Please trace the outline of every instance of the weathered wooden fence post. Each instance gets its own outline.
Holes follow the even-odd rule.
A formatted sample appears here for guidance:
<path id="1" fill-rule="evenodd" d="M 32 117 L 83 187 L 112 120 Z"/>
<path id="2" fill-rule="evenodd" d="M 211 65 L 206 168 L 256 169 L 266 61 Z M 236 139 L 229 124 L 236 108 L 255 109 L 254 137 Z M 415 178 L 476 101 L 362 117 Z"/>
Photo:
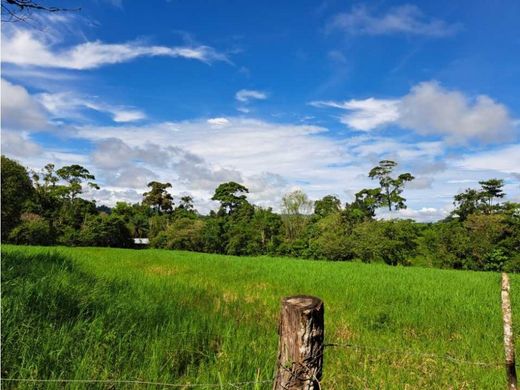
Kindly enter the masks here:
<path id="1" fill-rule="evenodd" d="M 517 390 L 517 380 L 515 362 L 515 354 L 512 323 L 512 312 L 509 294 L 510 290 L 510 285 L 508 276 L 506 273 L 502 273 L 501 295 L 503 319 L 504 333 L 505 363 L 508 387 L 509 390 Z"/>
<path id="2" fill-rule="evenodd" d="M 279 326 L 279 346 L 276 377 L 272 390 L 319 390 L 322 372 L 324 345 L 324 304 L 320 298 L 302 295 L 283 298 Z"/>

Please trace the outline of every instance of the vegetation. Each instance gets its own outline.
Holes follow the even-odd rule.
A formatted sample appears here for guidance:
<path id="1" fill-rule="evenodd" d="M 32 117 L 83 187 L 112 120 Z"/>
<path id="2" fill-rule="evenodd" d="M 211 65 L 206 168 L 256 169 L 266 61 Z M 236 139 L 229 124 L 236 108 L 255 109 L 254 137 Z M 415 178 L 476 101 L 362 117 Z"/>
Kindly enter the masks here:
<path id="1" fill-rule="evenodd" d="M 20 247 L 4 245 L 2 251 L 2 378 L 136 379 L 170 383 L 222 383 L 222 388 L 233 388 L 225 383 L 271 379 L 274 372 L 277 344 L 276 328 L 280 297 L 302 293 L 320 296 L 326 304 L 326 342 L 361 346 L 356 348 L 329 347 L 325 352 L 323 387 L 336 389 L 389 388 L 504 388 L 499 274 L 370 265 L 356 263 L 303 261 L 270 257 L 247 258 L 152 249 L 139 251 L 103 248 L 70 248 Z M 512 276 L 513 305 L 520 301 L 520 278 Z M 115 388 L 111 384 L 83 386 L 74 384 L 74 388 Z M 493 364 L 486 366 L 458 363 L 452 359 Z M 270 389 L 267 384 L 242 386 L 247 389 Z M 35 388 L 34 384 L 16 385 L 20 388 Z M 516 335 L 520 334 L 520 322 L 516 321 Z M 45 388 L 64 388 L 46 384 Z"/>
<path id="2" fill-rule="evenodd" d="M 2 156 L 2 241 L 16 244 L 131 247 L 133 238 L 149 237 L 152 247 L 234 255 L 275 255 L 343 261 L 381 262 L 391 265 L 415 265 L 460 269 L 520 272 L 520 203 L 502 202 L 504 180 L 492 179 L 481 181 L 478 189 L 470 188 L 454 196 L 454 210 L 445 220 L 428 224 L 405 220 L 376 220 L 375 215 L 377 208 L 385 208 L 390 212 L 406 208 L 406 199 L 403 195 L 405 185 L 414 179 L 411 173 L 395 173 L 398 163 L 384 159 L 367 175 L 379 183 L 378 187 L 358 190 L 353 202 L 343 205 L 334 194 L 312 202 L 301 189 L 284 195 L 279 215 L 271 209 L 254 206 L 247 200 L 248 188 L 236 182 L 221 183 L 211 199 L 220 202 L 220 207 L 208 215 L 200 215 L 194 207 L 192 197 L 186 196 L 175 202 L 170 192 L 171 183 L 150 182 L 141 203 L 131 204 L 121 202 L 110 208 L 82 198 L 83 188 L 99 189 L 94 176 L 78 164 L 57 169 L 50 163 L 39 173 L 30 174 L 18 163 Z"/>

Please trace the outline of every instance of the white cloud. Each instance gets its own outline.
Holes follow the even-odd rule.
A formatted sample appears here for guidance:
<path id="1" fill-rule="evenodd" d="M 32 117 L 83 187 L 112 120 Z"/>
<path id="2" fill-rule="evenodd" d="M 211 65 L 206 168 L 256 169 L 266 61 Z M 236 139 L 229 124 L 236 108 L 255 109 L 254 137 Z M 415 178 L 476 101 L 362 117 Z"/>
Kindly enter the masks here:
<path id="1" fill-rule="evenodd" d="M 2 130 L 1 140 L 2 154 L 5 154 L 9 156 L 22 157 L 32 157 L 36 155 L 40 155 L 43 151 L 41 147 L 31 140 L 26 133 L 16 133 L 6 130 Z"/>
<path id="2" fill-rule="evenodd" d="M 150 181 L 157 178 L 157 175 L 152 171 L 146 168 L 133 166 L 123 169 L 117 173 L 113 182 L 115 186 L 120 187 L 133 188 L 140 189 L 145 188 Z"/>
<path id="3" fill-rule="evenodd" d="M 114 43 L 106 43 L 99 41 L 87 42 L 67 48 L 57 47 L 56 37 L 50 37 L 37 32 L 19 28 L 12 28 L 3 30 L 2 45 L 2 62 L 25 66 L 72 69 L 79 70 L 92 69 L 111 64 L 115 64 L 130 61 L 139 57 L 151 57 L 158 56 L 175 57 L 198 60 L 207 63 L 218 61 L 229 61 L 225 54 L 218 52 L 214 48 L 202 45 L 198 46 L 184 46 L 172 47 L 153 45 L 148 45 L 138 42 Z"/>
<path id="4" fill-rule="evenodd" d="M 426 207 L 422 207 L 418 209 L 410 208 L 402 209 L 391 213 L 386 210 L 381 210 L 377 213 L 377 217 L 385 219 L 413 219 L 422 222 L 431 222 L 439 220 L 444 218 L 448 216 L 450 209 L 449 207 L 443 208 Z"/>
<path id="5" fill-rule="evenodd" d="M 267 95 L 265 92 L 256 90 L 251 90 L 243 89 L 238 91 L 237 91 L 235 95 L 235 99 L 243 103 L 247 103 L 251 100 L 263 100 L 267 99 Z"/>
<path id="6" fill-rule="evenodd" d="M 399 100 L 389 100 L 369 98 L 364 100 L 357 100 L 353 99 L 345 102 L 321 101 L 311 102 L 310 104 L 316 107 L 330 107 L 343 109 L 349 111 L 349 114 L 341 116 L 341 122 L 356 130 L 365 131 L 369 131 L 386 124 L 393 122 L 398 119 L 399 115 L 398 110 Z"/>
<path id="7" fill-rule="evenodd" d="M 3 129 L 8 128 L 14 130 L 40 130 L 48 127 L 46 114 L 42 107 L 33 98 L 24 87 L 17 85 L 11 83 L 5 79 L 1 79 L 1 90 L 2 94 L 1 109 L 1 120 Z"/>
<path id="8" fill-rule="evenodd" d="M 461 29 L 459 24 L 450 24 L 442 20 L 427 18 L 417 6 L 410 4 L 402 5 L 390 8 L 385 13 L 375 14 L 366 6 L 358 6 L 353 8 L 351 12 L 341 13 L 335 16 L 330 22 L 327 27 L 328 30 L 340 30 L 349 34 L 370 35 L 401 34 L 420 35 L 434 37 L 443 37 L 452 35 Z"/>
<path id="9" fill-rule="evenodd" d="M 207 123 L 213 126 L 217 127 L 221 127 L 229 124 L 231 122 L 227 119 L 222 117 L 217 117 L 215 118 L 211 118 L 207 120 Z"/>
<path id="10" fill-rule="evenodd" d="M 520 144 L 514 144 L 491 150 L 470 154 L 463 157 L 457 164 L 460 167 L 467 170 L 482 171 L 496 171 L 506 173 L 520 173 Z"/>
<path id="11" fill-rule="evenodd" d="M 505 106 L 492 100 L 489 96 L 481 95 L 474 99 L 470 99 L 460 92 L 448 90 L 442 87 L 436 82 L 423 82 L 413 87 L 408 95 L 402 98 L 399 107 L 399 125 L 424 135 L 441 135 L 446 137 L 448 141 L 456 143 L 464 142 L 468 140 L 475 139 L 485 142 L 494 142 L 510 139 L 513 132 L 513 122 Z"/>
<path id="12" fill-rule="evenodd" d="M 119 106 L 115 106 L 98 101 L 94 98 L 78 96 L 70 92 L 63 92 L 59 93 L 39 93 L 36 97 L 41 104 L 53 115 L 60 118 L 67 117 L 71 119 L 83 119 L 83 109 L 88 109 L 109 114 L 114 122 L 121 123 L 132 122 L 142 120 L 146 118 L 146 114 L 139 110 L 131 108 Z"/>
<path id="13" fill-rule="evenodd" d="M 91 159 L 94 165 L 103 169 L 115 169 L 127 166 L 135 154 L 133 149 L 119 139 L 113 137 L 111 138 L 104 139 L 97 143 L 96 149 L 91 155 Z"/>
<path id="14" fill-rule="evenodd" d="M 113 120 L 116 122 L 121 123 L 132 122 L 144 119 L 146 118 L 146 116 L 142 111 L 134 110 L 117 109 L 113 109 L 111 112 L 113 115 Z"/>
<path id="15" fill-rule="evenodd" d="M 451 143 L 464 143 L 474 140 L 490 143 L 499 142 L 513 138 L 514 132 L 514 122 L 505 106 L 496 102 L 486 95 L 480 95 L 475 98 L 470 98 L 459 91 L 455 91 L 444 88 L 435 81 L 420 83 L 413 87 L 408 94 L 399 99 L 379 99 L 371 98 L 363 100 L 352 100 L 344 102 L 325 101 L 311 102 L 310 104 L 317 107 L 329 107 L 341 109 L 349 112 L 341 117 L 341 121 L 354 130 L 365 131 L 371 131 L 392 124 L 411 130 L 421 135 L 433 135 L 440 136 Z"/>
<path id="16" fill-rule="evenodd" d="M 172 182 L 174 194 L 189 192 L 195 197 L 197 208 L 204 213 L 215 207 L 215 203 L 209 200 L 218 184 L 232 180 L 245 184 L 250 190 L 249 199 L 256 204 L 279 210 L 280 198 L 293 187 L 300 187 L 314 200 L 329 194 L 342 194 L 344 201 L 351 201 L 355 192 L 378 185 L 367 177 L 368 172 L 380 159 L 389 158 L 399 162 L 397 173 L 410 172 L 418 178 L 406 187 L 404 193 L 409 209 L 390 214 L 380 209 L 378 216 L 386 218 L 414 218 L 423 222 L 443 218 L 452 206 L 453 195 L 465 189 L 466 184 L 491 177 L 507 178 L 517 171 L 519 148 L 505 147 L 478 153 L 468 151 L 467 156 L 447 158 L 443 143 L 439 141 L 417 142 L 406 137 L 389 139 L 369 133 L 354 137 L 330 137 L 323 127 L 276 123 L 230 116 L 225 126 L 215 127 L 205 118 L 173 123 L 169 122 L 135 125 L 77 127 L 74 135 L 95 142 L 97 147 L 90 155 L 47 150 L 36 157 L 30 155 L 22 160 L 31 162 L 30 166 L 40 167 L 49 162 L 55 162 L 58 166 L 75 162 L 84 165 L 96 175 L 104 192 L 98 191 L 90 195 L 101 203 L 114 204 L 116 200 L 139 201 L 146 188 L 146 183 L 151 180 Z M 514 186 L 508 189 L 509 199 L 517 198 L 519 189 Z M 501 163 L 501 155 L 509 165 Z"/>

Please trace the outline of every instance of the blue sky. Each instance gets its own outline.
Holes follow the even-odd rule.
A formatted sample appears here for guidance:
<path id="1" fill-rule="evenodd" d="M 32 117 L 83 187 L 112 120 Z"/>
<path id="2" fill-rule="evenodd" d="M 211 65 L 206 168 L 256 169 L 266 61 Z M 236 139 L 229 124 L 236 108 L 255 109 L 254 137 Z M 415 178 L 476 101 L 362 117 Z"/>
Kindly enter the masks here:
<path id="1" fill-rule="evenodd" d="M 2 152 L 35 170 L 50 162 L 60 165 L 80 162 L 95 174 L 103 189 L 89 194 L 101 204 L 114 204 L 115 200 L 139 201 L 149 180 L 171 181 L 174 195 L 192 194 L 202 212 L 216 206 L 208 199 L 220 181 L 239 180 L 251 189 L 250 199 L 256 204 L 278 208 L 282 194 L 300 187 L 314 199 L 332 193 L 349 202 L 356 191 L 376 184 L 367 179 L 367 171 L 382 158 L 399 161 L 401 170 L 411 171 L 417 178 L 405 192 L 410 207 L 392 217 L 411 217 L 421 220 L 435 220 L 449 213 L 453 195 L 490 177 L 504 178 L 509 199 L 520 201 L 520 23 L 520 3 L 516 1 L 357 2 L 331 1 L 247 2 L 227 1 L 156 1 L 144 8 L 142 1 L 54 1 L 52 5 L 81 7 L 81 11 L 56 14 L 32 14 L 27 23 L 2 23 Z"/>

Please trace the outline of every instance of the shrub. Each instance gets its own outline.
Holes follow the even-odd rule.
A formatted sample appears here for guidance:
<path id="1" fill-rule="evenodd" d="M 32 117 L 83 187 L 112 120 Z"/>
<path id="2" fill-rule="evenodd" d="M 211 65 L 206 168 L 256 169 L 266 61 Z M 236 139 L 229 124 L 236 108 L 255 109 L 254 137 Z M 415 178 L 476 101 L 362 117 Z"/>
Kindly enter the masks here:
<path id="1" fill-rule="evenodd" d="M 86 246 L 96 246 L 119 247 L 131 247 L 133 243 L 130 232 L 123 219 L 114 215 L 102 216 L 98 215 L 88 217 L 86 221 L 83 225 L 79 233 L 79 244 Z"/>
<path id="2" fill-rule="evenodd" d="M 53 236 L 51 233 L 48 222 L 47 222 L 42 219 L 32 219 L 24 221 L 13 229 L 11 231 L 8 238 L 9 242 L 19 245 L 52 245 L 55 241 Z"/>
<path id="3" fill-rule="evenodd" d="M 310 239 L 310 251 L 313 257 L 322 259 L 335 260 L 350 260 L 353 256 L 351 239 L 348 231 L 348 227 L 343 218 L 341 213 L 337 212 L 328 215 L 319 220 L 315 225 L 313 229 L 313 238 Z"/>
<path id="4" fill-rule="evenodd" d="M 152 239 L 151 244 L 154 247 L 183 250 L 201 251 L 203 247 L 202 234 L 204 227 L 204 223 L 203 221 L 190 218 L 181 218 L 174 221 L 165 231 L 158 234 Z"/>
<path id="5" fill-rule="evenodd" d="M 352 243 L 355 256 L 365 262 L 382 261 L 390 265 L 409 265 L 411 257 L 415 256 L 417 244 L 418 230 L 414 222 L 407 220 L 393 220 L 391 221 L 369 221 L 358 224 L 353 230 L 353 237 Z"/>

